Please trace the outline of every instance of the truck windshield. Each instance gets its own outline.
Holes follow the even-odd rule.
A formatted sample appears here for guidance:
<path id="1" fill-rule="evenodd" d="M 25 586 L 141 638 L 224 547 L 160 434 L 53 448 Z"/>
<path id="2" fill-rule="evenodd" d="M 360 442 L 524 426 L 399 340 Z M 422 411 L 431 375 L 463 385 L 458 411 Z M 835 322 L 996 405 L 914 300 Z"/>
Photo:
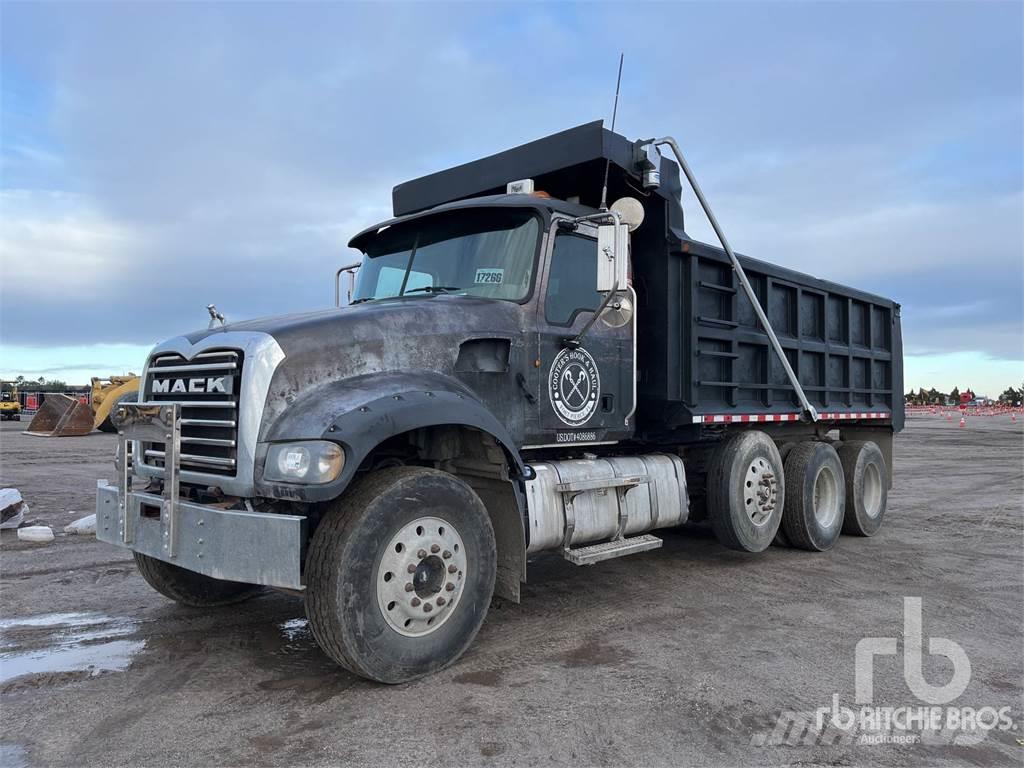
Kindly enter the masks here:
<path id="1" fill-rule="evenodd" d="M 436 293 L 451 293 L 509 301 L 520 301 L 529 295 L 540 232 L 539 218 L 532 210 L 495 208 L 453 211 L 394 225 L 383 230 L 364 247 L 365 258 L 358 274 L 352 302 Z"/>

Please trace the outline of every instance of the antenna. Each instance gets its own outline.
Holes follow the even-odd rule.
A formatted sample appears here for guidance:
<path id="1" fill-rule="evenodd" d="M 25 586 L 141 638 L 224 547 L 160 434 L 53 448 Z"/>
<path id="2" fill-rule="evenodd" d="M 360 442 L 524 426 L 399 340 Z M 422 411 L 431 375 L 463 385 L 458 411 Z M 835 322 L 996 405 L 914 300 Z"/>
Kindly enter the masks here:
<path id="1" fill-rule="evenodd" d="M 611 129 L 614 133 L 617 114 L 617 106 L 619 97 L 624 55 L 623 51 L 620 56 L 614 102 Z M 604 211 L 607 210 L 607 192 L 610 167 L 610 157 L 606 162 L 602 191 L 601 195 L 600 210 Z"/>

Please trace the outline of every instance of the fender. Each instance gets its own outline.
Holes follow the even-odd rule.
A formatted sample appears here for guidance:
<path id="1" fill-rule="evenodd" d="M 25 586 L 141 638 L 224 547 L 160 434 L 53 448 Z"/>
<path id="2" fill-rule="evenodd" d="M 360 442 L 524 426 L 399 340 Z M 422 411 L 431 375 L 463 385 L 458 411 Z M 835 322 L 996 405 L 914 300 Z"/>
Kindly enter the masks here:
<path id="1" fill-rule="evenodd" d="M 274 498 L 313 502 L 333 499 L 342 493 L 363 461 L 376 446 L 391 437 L 418 428 L 447 425 L 472 427 L 491 435 L 506 452 L 513 477 L 522 478 L 529 474 L 511 436 L 486 405 L 458 380 L 428 371 L 370 374 L 330 383 L 306 392 L 294 399 L 273 423 L 264 425 L 256 455 L 256 489 L 258 494 Z M 322 439 L 339 443 L 345 449 L 345 466 L 339 478 L 331 483 L 317 486 L 263 481 L 263 469 L 269 442 Z"/>

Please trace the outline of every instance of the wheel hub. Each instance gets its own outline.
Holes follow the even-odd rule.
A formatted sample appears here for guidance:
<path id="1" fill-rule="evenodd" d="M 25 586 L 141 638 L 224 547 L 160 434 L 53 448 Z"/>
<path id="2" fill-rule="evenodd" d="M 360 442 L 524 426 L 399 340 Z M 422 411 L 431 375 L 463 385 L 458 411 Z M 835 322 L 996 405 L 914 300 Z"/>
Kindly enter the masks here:
<path id="1" fill-rule="evenodd" d="M 778 481 L 770 463 L 764 457 L 757 457 L 750 464 L 744 478 L 744 501 L 747 514 L 754 525 L 759 526 L 766 524 L 771 517 L 775 510 L 777 501 Z"/>
<path id="2" fill-rule="evenodd" d="M 413 576 L 412 582 L 416 595 L 421 598 L 428 598 L 440 592 L 444 586 L 446 567 L 442 559 L 433 554 L 420 561 Z"/>
<path id="3" fill-rule="evenodd" d="M 882 505 L 882 481 L 881 474 L 878 468 L 875 464 L 871 463 L 865 468 L 863 486 L 863 504 L 866 515 L 874 520 L 881 513 Z"/>
<path id="4" fill-rule="evenodd" d="M 830 530 L 839 516 L 838 484 L 834 474 L 828 467 L 823 467 L 818 473 L 814 482 L 812 503 L 815 516 L 821 526 Z"/>
<path id="5" fill-rule="evenodd" d="M 462 595 L 467 561 L 464 544 L 457 530 L 448 521 L 435 517 L 423 517 L 407 523 L 392 538 L 385 549 L 377 569 L 376 584 L 379 607 L 390 626 L 402 635 L 413 637 L 429 634 L 442 625 L 452 614 Z"/>

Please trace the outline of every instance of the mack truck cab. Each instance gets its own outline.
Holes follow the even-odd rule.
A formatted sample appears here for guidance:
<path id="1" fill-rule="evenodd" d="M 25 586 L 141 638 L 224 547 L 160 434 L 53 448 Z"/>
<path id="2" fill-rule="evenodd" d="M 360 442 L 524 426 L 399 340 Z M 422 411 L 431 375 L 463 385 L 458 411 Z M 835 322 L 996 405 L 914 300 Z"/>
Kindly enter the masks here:
<path id="1" fill-rule="evenodd" d="M 394 218 L 366 228 L 349 242 L 362 255 L 348 304 L 328 310 L 227 324 L 211 308 L 211 327 L 161 343 L 149 354 L 136 403 L 120 402 L 112 419 L 119 434 L 116 480 L 98 484 L 97 537 L 133 551 L 141 574 L 159 593 L 188 606 L 228 606 L 270 586 L 302 595 L 313 635 L 327 655 L 356 674 L 385 683 L 402 683 L 452 664 L 472 642 L 495 595 L 518 602 L 530 554 L 550 550 L 581 566 L 643 552 L 662 544 L 650 531 L 703 520 L 727 547 L 756 554 L 775 542 L 818 552 L 832 548 L 841 532 L 870 536 L 880 528 L 891 478 L 892 436 L 903 426 L 898 304 L 743 257 L 689 239 L 683 227 L 680 169 L 691 176 L 674 141 L 630 141 L 593 123 L 394 187 Z"/>

